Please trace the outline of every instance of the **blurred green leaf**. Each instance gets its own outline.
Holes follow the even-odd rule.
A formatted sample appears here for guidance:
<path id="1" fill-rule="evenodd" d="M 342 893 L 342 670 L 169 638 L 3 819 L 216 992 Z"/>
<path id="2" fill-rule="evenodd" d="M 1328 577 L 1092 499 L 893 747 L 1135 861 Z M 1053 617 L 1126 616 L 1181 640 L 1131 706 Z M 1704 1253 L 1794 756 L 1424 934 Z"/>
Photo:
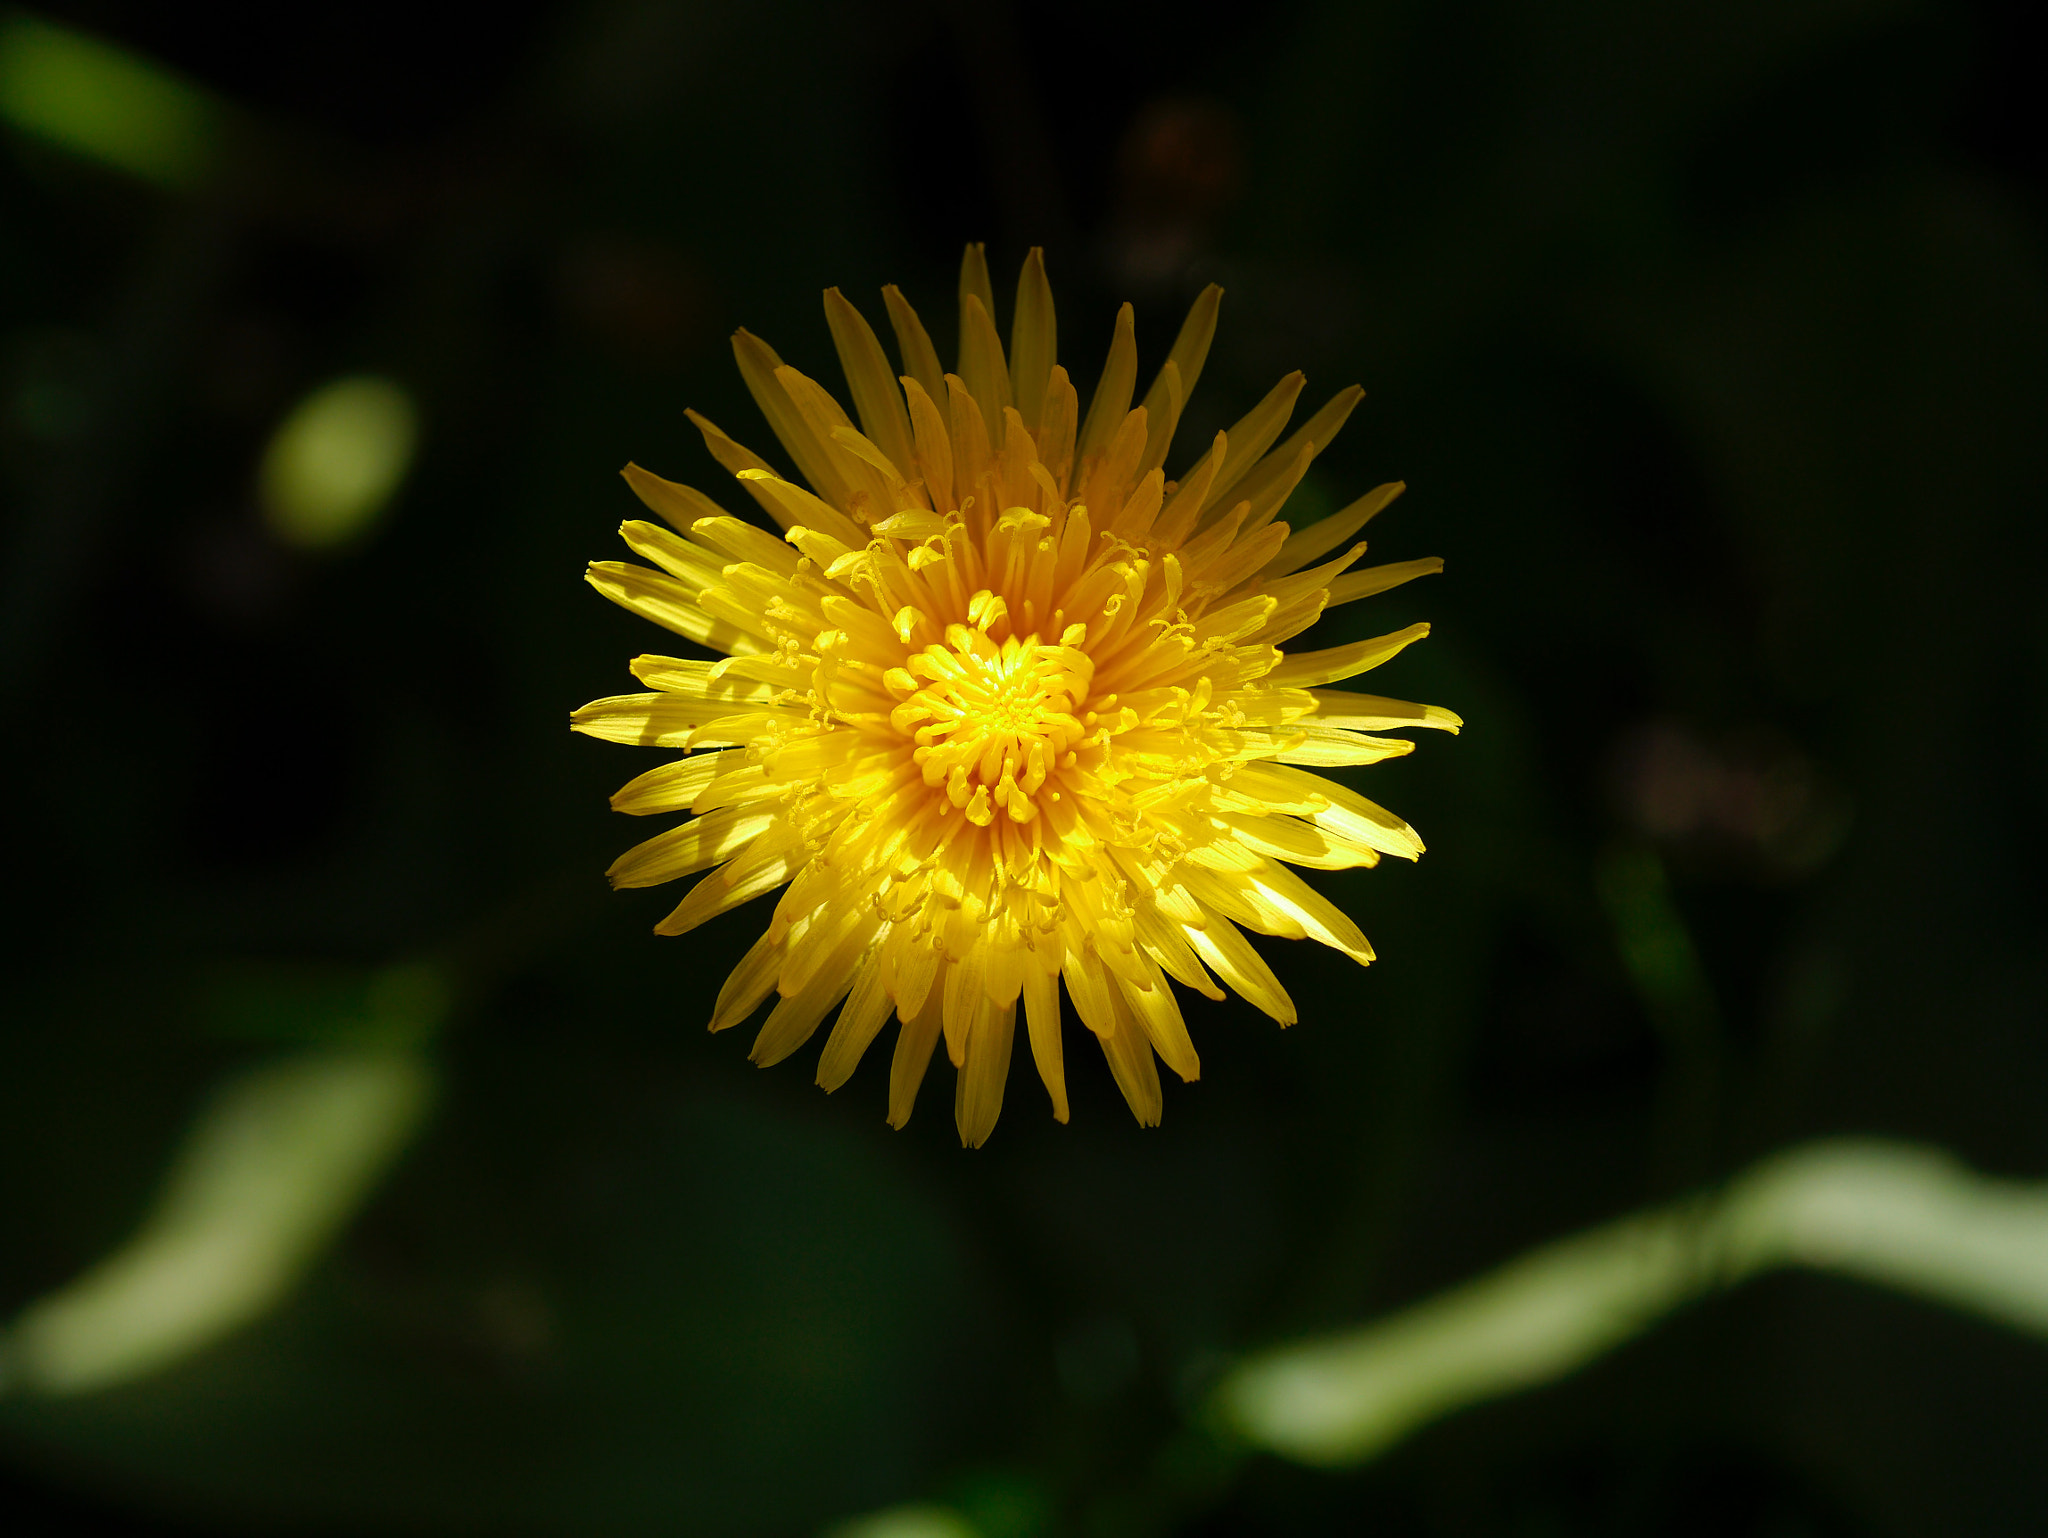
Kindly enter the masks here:
<path id="1" fill-rule="evenodd" d="M 19 130 L 166 187 L 186 188 L 205 180 L 216 162 L 221 129 L 220 108 L 196 87 L 156 64 L 114 46 L 18 12 L 0 19 L 0 115 Z"/>
<path id="2" fill-rule="evenodd" d="M 264 1313 L 283 1297 L 354 1211 L 416 1129 L 431 1098 L 432 1074 L 423 1060 L 408 1051 L 372 1050 L 311 1056 L 259 1069 L 227 1085 L 193 1127 L 149 1219 L 131 1241 L 77 1281 L 29 1306 L 0 1341 L 0 1385 L 63 1396 L 106 1388 L 169 1366 Z"/>

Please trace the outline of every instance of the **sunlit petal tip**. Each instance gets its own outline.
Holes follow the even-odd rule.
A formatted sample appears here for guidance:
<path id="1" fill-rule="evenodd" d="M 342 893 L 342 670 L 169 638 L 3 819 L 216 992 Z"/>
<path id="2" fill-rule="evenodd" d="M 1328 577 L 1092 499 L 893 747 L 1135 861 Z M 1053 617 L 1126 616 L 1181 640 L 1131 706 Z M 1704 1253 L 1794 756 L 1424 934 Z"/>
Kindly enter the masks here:
<path id="1" fill-rule="evenodd" d="M 1162 1119 L 1161 1062 L 1184 1082 L 1201 1075 L 1173 984 L 1219 999 L 1230 989 L 1285 1027 L 1298 1011 L 1247 933 L 1320 940 L 1365 965 L 1374 953 L 1353 922 L 1292 870 L 1361 868 L 1423 850 L 1408 824 L 1318 771 L 1370 764 L 1413 748 L 1400 728 L 1460 729 L 1449 710 L 1326 687 L 1388 662 L 1429 627 L 1290 652 L 1324 611 L 1443 569 L 1434 557 L 1356 569 L 1359 530 L 1405 489 L 1391 482 L 1301 530 L 1284 521 L 1291 493 L 1364 395 L 1347 386 L 1282 438 L 1306 381 L 1295 372 L 1179 469 L 1173 441 L 1214 339 L 1221 289 L 1201 293 L 1140 397 L 1133 310 L 1118 311 L 1100 381 L 1084 406 L 1057 357 L 1058 328 L 1041 250 L 1024 258 L 1011 311 L 999 315 L 984 248 L 967 246 L 959 275 L 960 354 L 948 374 L 916 312 L 893 286 L 882 293 L 896 356 L 840 290 L 826 289 L 823 306 L 852 410 L 745 329 L 732 336 L 739 372 L 796 472 L 787 476 L 694 411 L 687 416 L 774 531 L 631 463 L 621 473 L 658 522 L 628 520 L 620 532 L 641 562 L 593 562 L 586 579 L 609 599 L 724 660 L 643 654 L 631 666 L 647 693 L 595 699 L 571 715 L 578 733 L 682 753 L 619 790 L 615 809 L 684 819 L 623 853 L 607 873 L 618 888 L 695 879 L 655 932 L 675 936 L 775 892 L 772 915 L 712 1006 L 714 1032 L 767 1012 L 748 1055 L 763 1067 L 791 1056 L 831 1021 L 815 1076 L 828 1092 L 845 1083 L 893 1018 L 886 1120 L 902 1129 L 943 1040 L 962 1145 L 981 1147 L 995 1129 L 1021 1029 L 1057 1122 L 1069 1120 L 1064 1042 L 1093 1041 L 1140 1125 Z"/>

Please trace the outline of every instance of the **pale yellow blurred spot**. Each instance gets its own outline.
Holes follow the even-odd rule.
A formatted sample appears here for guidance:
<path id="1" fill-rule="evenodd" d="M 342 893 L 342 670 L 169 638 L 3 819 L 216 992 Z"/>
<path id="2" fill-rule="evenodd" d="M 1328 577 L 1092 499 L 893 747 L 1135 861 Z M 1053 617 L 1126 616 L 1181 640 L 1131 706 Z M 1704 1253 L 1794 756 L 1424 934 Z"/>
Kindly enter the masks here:
<path id="1" fill-rule="evenodd" d="M 979 1538 L 978 1530 L 957 1512 L 947 1507 L 928 1504 L 916 1504 L 896 1507 L 838 1524 L 829 1529 L 824 1538 Z"/>
<path id="2" fill-rule="evenodd" d="M 333 380 L 306 397 L 281 424 L 267 448 L 260 468 L 259 493 L 265 518 L 280 540 L 304 550 L 324 550 L 346 543 L 369 526 L 397 490 L 411 465 L 418 436 L 418 415 L 411 397 L 400 385 L 380 376 L 360 375 Z"/>

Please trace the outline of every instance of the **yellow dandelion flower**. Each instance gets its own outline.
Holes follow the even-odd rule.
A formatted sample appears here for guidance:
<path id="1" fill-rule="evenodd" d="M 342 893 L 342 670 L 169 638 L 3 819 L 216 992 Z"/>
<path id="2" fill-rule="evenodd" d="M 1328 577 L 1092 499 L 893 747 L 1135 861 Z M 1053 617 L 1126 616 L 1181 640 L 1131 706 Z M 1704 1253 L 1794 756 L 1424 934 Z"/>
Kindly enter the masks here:
<path id="1" fill-rule="evenodd" d="M 898 378 L 866 320 L 836 289 L 824 304 L 859 426 L 829 392 L 743 330 L 734 339 L 742 375 L 808 490 L 692 412 L 712 454 L 783 531 L 781 539 L 634 465 L 623 473 L 643 502 L 673 528 L 632 520 L 620 532 L 647 565 L 598 561 L 588 578 L 603 595 L 723 658 L 639 656 L 630 669 L 650 691 L 597 700 L 572 715 L 576 731 L 685 753 L 629 782 L 611 803 L 625 813 L 694 815 L 623 854 L 608 873 L 614 886 L 646 886 L 705 872 L 656 932 L 675 935 L 781 887 L 771 920 L 717 995 L 710 1028 L 735 1026 L 777 995 L 750 1055 L 763 1066 L 790 1055 L 839 1007 L 817 1071 L 827 1091 L 842 1084 L 893 1013 L 897 1020 L 887 1119 L 902 1127 L 939 1040 L 957 1071 L 955 1116 L 964 1143 L 981 1145 L 1000 1113 L 1018 1008 L 1057 1119 L 1066 1121 L 1060 983 L 1142 1125 L 1162 1116 L 1156 1057 L 1187 1081 L 1200 1070 L 1170 979 L 1221 1000 L 1220 980 L 1285 1026 L 1296 1008 L 1244 931 L 1320 941 L 1366 964 L 1374 953 L 1353 921 L 1288 867 L 1365 867 L 1424 847 L 1405 821 L 1311 769 L 1369 763 L 1412 750 L 1384 729 L 1459 726 L 1448 710 L 1324 687 L 1379 665 L 1427 632 L 1426 624 L 1321 651 L 1280 651 L 1326 610 L 1442 568 L 1434 558 L 1349 571 L 1367 547 L 1353 536 L 1404 488 L 1392 482 L 1299 532 L 1278 519 L 1284 501 L 1363 395 L 1352 387 L 1279 442 L 1304 378 L 1292 373 L 1175 481 L 1162 466 L 1211 344 L 1221 290 L 1199 297 L 1156 379 L 1136 406 L 1133 310 L 1125 304 L 1087 414 L 1055 353 L 1054 306 L 1038 250 L 1024 262 L 1006 357 L 981 247 L 971 246 L 962 271 L 958 372 L 944 373 L 921 321 L 893 286 L 883 292 L 904 365 Z"/>

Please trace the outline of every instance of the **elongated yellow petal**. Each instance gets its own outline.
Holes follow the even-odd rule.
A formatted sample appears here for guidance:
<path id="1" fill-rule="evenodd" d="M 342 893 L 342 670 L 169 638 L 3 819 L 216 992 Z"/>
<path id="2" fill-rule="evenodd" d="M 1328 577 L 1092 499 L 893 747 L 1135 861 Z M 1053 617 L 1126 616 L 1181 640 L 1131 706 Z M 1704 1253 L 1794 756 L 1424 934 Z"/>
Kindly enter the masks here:
<path id="1" fill-rule="evenodd" d="M 731 702 L 665 693 L 650 693 L 609 697 L 591 702 L 571 714 L 572 729 L 607 741 L 683 749 L 692 731 L 733 711 Z M 794 725 L 803 718 L 785 712 Z"/>
<path id="2" fill-rule="evenodd" d="M 963 292 L 959 374 L 979 408 L 984 422 L 996 422 L 1013 403 L 1009 378 L 1001 344 L 989 311 L 977 295 Z"/>
<path id="3" fill-rule="evenodd" d="M 1331 831 L 1288 815 L 1247 816 L 1222 812 L 1217 819 L 1230 828 L 1237 842 L 1252 853 L 1317 869 L 1342 869 L 1377 865 L 1380 857 L 1377 849 L 1341 838 Z"/>
<path id="4" fill-rule="evenodd" d="M 1419 577 L 1442 572 L 1444 563 L 1441 558 L 1430 557 L 1405 562 L 1385 564 L 1349 573 L 1331 583 L 1329 601 L 1332 606 L 1376 595 Z"/>
<path id="5" fill-rule="evenodd" d="M 1296 457 L 1304 453 L 1311 460 L 1329 447 L 1364 395 L 1363 389 L 1353 386 L 1341 392 L 1316 412 L 1257 466 L 1252 469 L 1234 489 L 1235 495 L 1259 505 L 1261 498 L 1269 494 L 1270 484 L 1274 479 L 1295 474 L 1292 468 Z"/>
<path id="6" fill-rule="evenodd" d="M 639 815 L 687 810 L 695 799 L 709 786 L 729 757 L 727 752 L 709 752 L 677 760 L 642 773 L 612 796 L 611 805 L 614 810 Z"/>
<path id="7" fill-rule="evenodd" d="M 714 662 L 646 654 L 633 658 L 629 665 L 634 677 L 654 690 L 719 703 L 727 714 L 745 706 L 773 702 L 779 691 L 775 684 L 736 674 Z"/>
<path id="8" fill-rule="evenodd" d="M 836 287 L 825 290 L 824 307 L 838 356 L 845 374 L 863 433 L 886 454 L 906 477 L 914 474 L 909 416 L 897 380 L 871 327 L 855 306 Z"/>
<path id="9" fill-rule="evenodd" d="M 786 839 L 777 840 L 772 835 L 758 839 L 747 853 L 701 878 L 679 905 L 656 926 L 655 933 L 670 936 L 682 934 L 785 883 L 807 857 L 799 843 Z"/>
<path id="10" fill-rule="evenodd" d="M 1035 1062 L 1052 1103 L 1055 1119 L 1064 1124 L 1069 1118 L 1060 1028 L 1060 1009 L 1057 977 L 1033 964 L 1025 972 L 1022 995 L 1026 1010 L 1029 1036 Z"/>
<path id="11" fill-rule="evenodd" d="M 919 317 L 896 286 L 890 285 L 883 289 L 884 301 L 898 342 L 903 374 L 915 379 L 927 395 L 935 398 L 942 395 L 944 372 L 937 353 Z"/>
<path id="12" fill-rule="evenodd" d="M 763 1025 L 750 1052 L 750 1059 L 763 1068 L 781 1061 L 810 1039 L 829 1011 L 847 994 L 854 977 L 847 965 L 865 944 L 868 931 L 861 930 L 847 936 L 825 964 L 816 967 L 800 988 L 790 990 L 786 973 L 781 988 L 783 994 Z"/>
<path id="13" fill-rule="evenodd" d="M 763 932 L 723 984 L 714 1005 L 710 1029 L 715 1032 L 727 1029 L 750 1016 L 774 989 L 783 956 L 782 940 L 771 932 Z"/>
<path id="14" fill-rule="evenodd" d="M 1307 688 L 1342 680 L 1377 667 L 1429 633 L 1429 625 L 1424 622 L 1411 625 L 1400 631 L 1321 651 L 1302 653 L 1287 657 L 1265 677 L 1267 683 L 1278 688 Z"/>
<path id="15" fill-rule="evenodd" d="M 980 1147 L 992 1132 L 1001 1109 L 1012 1052 L 1015 1006 L 998 1006 L 984 997 L 974 1002 L 975 1016 L 968 1040 L 966 1060 L 956 1079 L 955 1121 L 964 1147 Z"/>
<path id="16" fill-rule="evenodd" d="M 668 529 L 640 520 L 629 520 L 620 526 L 619 533 L 633 552 L 661 567 L 691 591 L 696 592 L 719 581 L 724 563 L 716 552 Z M 706 500 L 711 513 L 698 515 L 692 522 L 701 521 L 702 516 L 725 516 Z"/>
<path id="17" fill-rule="evenodd" d="M 1200 1077 L 1200 1064 L 1176 1000 L 1164 977 L 1154 974 L 1149 979 L 1150 986 L 1142 987 L 1118 977 L 1117 983 L 1130 1018 L 1139 1026 L 1154 1052 L 1185 1082 L 1192 1082 Z"/>
<path id="18" fill-rule="evenodd" d="M 772 643 L 762 636 L 715 617 L 694 601 L 697 595 L 673 578 L 624 562 L 593 562 L 586 577 L 592 587 L 621 607 L 708 648 L 733 654 L 756 653 L 772 649 Z"/>
<path id="19" fill-rule="evenodd" d="M 1367 731 L 1378 731 L 1416 726 L 1458 733 L 1462 727 L 1462 718 L 1441 707 L 1343 691 L 1317 689 L 1309 691 L 1317 706 L 1317 720 L 1330 726 Z"/>
<path id="20" fill-rule="evenodd" d="M 1393 482 L 1382 485 L 1331 516 L 1293 532 L 1263 574 L 1278 577 L 1299 569 L 1348 541 L 1373 518 L 1405 490 L 1405 483 Z"/>
<path id="21" fill-rule="evenodd" d="M 865 544 L 864 532 L 850 519 L 807 491 L 767 471 L 750 470 L 741 472 L 740 479 L 784 530 L 802 527 L 822 532 L 842 545 L 851 547 Z"/>
<path id="22" fill-rule="evenodd" d="M 686 533 L 693 522 L 700 518 L 721 515 L 726 511 L 702 493 L 692 488 L 667 481 L 630 462 L 621 473 L 643 503 L 679 531 Z"/>
<path id="23" fill-rule="evenodd" d="M 1319 824 L 1384 852 L 1411 859 L 1419 857 L 1424 847 L 1418 835 L 1402 820 L 1338 782 L 1278 763 L 1245 764 L 1238 772 L 1237 782 L 1255 795 L 1268 788 L 1277 794 L 1320 799 L 1328 804 L 1307 813 Z"/>
<path id="24" fill-rule="evenodd" d="M 686 409 L 685 415 L 698 429 L 715 460 L 730 473 L 737 475 L 744 469 L 770 469 L 766 461 L 752 451 L 739 444 L 701 414 L 692 409 Z"/>
<path id="25" fill-rule="evenodd" d="M 1111 344 L 1100 379 L 1092 395 L 1077 446 L 1077 463 L 1083 466 L 1106 451 L 1128 413 L 1136 381 L 1137 364 L 1133 307 L 1126 302 L 1119 311 Z"/>
<path id="26" fill-rule="evenodd" d="M 1238 490 L 1250 507 L 1241 534 L 1248 535 L 1270 524 L 1306 473 L 1318 450 L 1318 444 L 1308 442 L 1303 444 L 1276 474 L 1266 475 L 1266 465 L 1246 479 Z M 1277 451 L 1268 461 L 1277 461 L 1285 451 Z"/>
<path id="27" fill-rule="evenodd" d="M 1177 422 L 1180 406 L 1196 387 L 1214 337 L 1223 289 L 1211 283 L 1202 292 L 1191 307 L 1160 374 L 1141 403 L 1156 423 L 1167 407 L 1166 391 L 1170 389 L 1178 397 L 1171 414 Z M 1162 459 L 1166 448 L 1162 443 L 1160 454 Z"/>
<path id="28" fill-rule="evenodd" d="M 1042 248 L 1033 247 L 1028 254 L 1020 274 L 1009 349 L 1012 395 L 1028 428 L 1039 428 L 1045 392 L 1056 358 L 1056 328 L 1053 297 L 1045 271 Z"/>
<path id="29" fill-rule="evenodd" d="M 972 242 L 965 245 L 959 284 L 959 296 L 963 343 L 966 333 L 969 300 L 978 304 L 992 322 L 997 312 L 984 243 Z"/>
<path id="30" fill-rule="evenodd" d="M 1407 739 L 1372 736 L 1308 721 L 1284 730 L 1293 739 L 1270 754 L 1276 761 L 1294 765 L 1326 767 L 1369 764 L 1412 753 L 1416 744 Z"/>
<path id="31" fill-rule="evenodd" d="M 1215 476 L 1199 506 L 1222 510 L 1244 498 L 1230 498 L 1230 494 L 1259 463 L 1284 429 L 1307 379 L 1297 370 L 1283 377 L 1254 409 L 1227 430 L 1230 448 L 1227 462 Z M 1198 474 L 1207 462 L 1205 458 L 1190 475 Z"/>
<path id="32" fill-rule="evenodd" d="M 1228 918 L 1213 914 L 1203 926 L 1186 930 L 1190 944 L 1229 986 L 1284 1027 L 1293 1024 L 1298 1017 L 1292 1001 L 1257 951 Z"/>
<path id="33" fill-rule="evenodd" d="M 829 501 L 844 506 L 848 489 L 833 459 L 776 374 L 783 362 L 765 342 L 742 329 L 733 336 L 733 348 L 743 379 L 775 435 L 802 475 Z"/>
<path id="34" fill-rule="evenodd" d="M 924 1008 L 900 1027 L 891 1066 L 888 1123 L 899 1129 L 906 1125 L 942 1028 L 942 990 L 933 990 Z"/>
<path id="35" fill-rule="evenodd" d="M 845 1083 L 889 1017 L 893 1006 L 884 987 L 879 959 L 871 954 L 861 967 L 820 1059 L 816 1082 L 830 1093 Z"/>
<path id="36" fill-rule="evenodd" d="M 1098 1037 L 1115 1081 L 1141 1126 L 1159 1126 L 1163 1110 L 1163 1097 L 1150 1038 L 1130 1015 L 1120 996 L 1112 993 L 1118 1016 L 1118 1026 L 1111 1034 Z"/>
<path id="37" fill-rule="evenodd" d="M 628 850 L 607 870 L 607 878 L 615 888 L 643 887 L 660 884 L 726 861 L 758 835 L 769 830 L 777 820 L 774 812 L 737 807 L 713 812 L 669 830 Z"/>

